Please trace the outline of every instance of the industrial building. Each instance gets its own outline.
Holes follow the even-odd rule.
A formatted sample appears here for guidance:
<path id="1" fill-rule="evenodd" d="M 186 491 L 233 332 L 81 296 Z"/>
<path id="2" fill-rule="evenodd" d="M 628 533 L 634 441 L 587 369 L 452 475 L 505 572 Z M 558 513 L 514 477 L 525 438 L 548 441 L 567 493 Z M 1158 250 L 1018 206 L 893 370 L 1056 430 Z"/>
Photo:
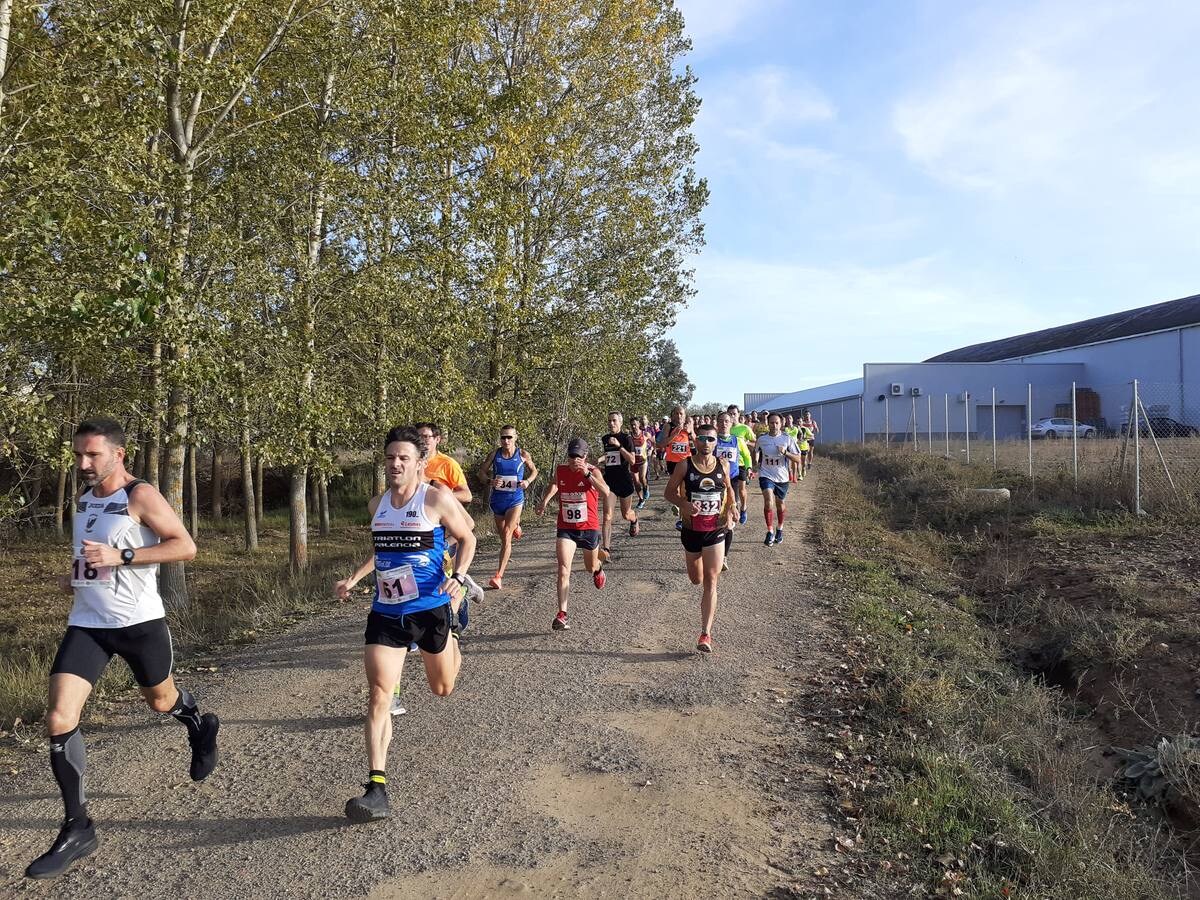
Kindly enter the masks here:
<path id="1" fill-rule="evenodd" d="M 1070 416 L 1073 388 L 1077 420 L 1096 426 L 1101 434 L 1115 434 L 1130 417 L 1133 379 L 1139 380 L 1140 400 L 1149 416 L 1167 416 L 1182 422 L 1200 423 L 1200 294 L 1189 297 L 1021 335 L 968 346 L 915 363 L 863 363 L 863 378 L 787 393 L 745 394 L 744 409 L 796 414 L 810 408 L 826 441 L 901 440 L 915 433 L 990 438 L 993 433 L 1000 439 L 1022 437 L 1030 423 L 1047 416 Z"/>

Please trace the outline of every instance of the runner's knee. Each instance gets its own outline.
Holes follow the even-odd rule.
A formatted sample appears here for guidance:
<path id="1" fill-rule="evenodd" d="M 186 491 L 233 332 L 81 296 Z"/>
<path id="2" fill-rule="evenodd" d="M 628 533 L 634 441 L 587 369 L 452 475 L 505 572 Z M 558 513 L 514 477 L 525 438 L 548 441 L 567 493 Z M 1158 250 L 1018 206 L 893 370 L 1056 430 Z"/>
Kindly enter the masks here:
<path id="1" fill-rule="evenodd" d="M 47 733 L 51 735 L 63 735 L 78 726 L 80 718 L 78 714 L 73 714 L 57 708 L 52 708 L 47 711 L 45 718 Z"/>

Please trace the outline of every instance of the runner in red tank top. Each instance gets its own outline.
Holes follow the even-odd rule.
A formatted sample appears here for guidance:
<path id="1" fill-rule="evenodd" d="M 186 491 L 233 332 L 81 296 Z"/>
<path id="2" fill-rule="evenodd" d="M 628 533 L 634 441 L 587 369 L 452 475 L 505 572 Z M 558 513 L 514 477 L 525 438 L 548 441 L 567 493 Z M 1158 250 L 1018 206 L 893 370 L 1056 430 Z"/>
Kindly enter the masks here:
<path id="1" fill-rule="evenodd" d="M 552 624 L 555 631 L 569 628 L 566 610 L 572 563 L 577 547 L 582 549 L 585 568 L 592 573 L 595 586 L 602 589 L 606 580 L 600 555 L 600 524 L 598 512 L 599 497 L 608 495 L 609 490 L 598 468 L 588 463 L 588 444 L 581 438 L 573 438 L 568 445 L 568 462 L 556 468 L 554 482 L 538 507 L 537 514 L 542 516 L 552 498 L 559 496 L 556 549 L 558 564 L 557 586 L 558 612 Z"/>

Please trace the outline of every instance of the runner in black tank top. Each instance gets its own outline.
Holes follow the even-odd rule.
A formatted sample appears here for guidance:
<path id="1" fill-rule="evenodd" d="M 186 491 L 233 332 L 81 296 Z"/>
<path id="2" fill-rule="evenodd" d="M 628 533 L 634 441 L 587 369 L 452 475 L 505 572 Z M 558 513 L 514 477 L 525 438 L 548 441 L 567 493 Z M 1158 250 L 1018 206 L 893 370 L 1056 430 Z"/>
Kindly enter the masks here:
<path id="1" fill-rule="evenodd" d="M 698 425 L 695 436 L 696 452 L 672 472 L 665 494 L 667 501 L 679 506 L 682 521 L 681 540 L 684 547 L 688 575 L 693 584 L 702 585 L 702 630 L 696 645 L 701 652 L 712 652 L 711 630 L 715 616 L 718 582 L 724 557 L 726 530 L 734 527 L 736 519 L 736 505 L 725 460 L 715 457 L 716 435 L 715 425 Z"/>

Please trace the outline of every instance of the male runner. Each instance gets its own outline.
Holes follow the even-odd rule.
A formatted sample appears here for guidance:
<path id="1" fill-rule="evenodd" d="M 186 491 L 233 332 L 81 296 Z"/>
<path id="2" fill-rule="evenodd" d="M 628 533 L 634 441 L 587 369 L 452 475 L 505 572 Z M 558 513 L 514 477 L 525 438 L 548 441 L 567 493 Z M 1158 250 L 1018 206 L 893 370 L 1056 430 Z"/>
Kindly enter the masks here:
<path id="1" fill-rule="evenodd" d="M 788 414 L 785 419 L 782 429 L 783 432 L 791 437 L 798 447 L 800 447 L 800 429 L 794 422 L 793 414 Z M 800 474 L 800 464 L 798 463 L 789 461 L 789 479 L 793 484 L 797 481 Z M 803 457 L 803 447 L 801 455 Z"/>
<path id="2" fill-rule="evenodd" d="M 815 454 L 815 448 L 816 438 L 820 431 L 820 426 L 813 417 L 809 409 L 803 409 L 801 417 L 800 426 L 810 429 L 808 462 L 806 468 L 811 468 L 813 458 Z"/>
<path id="3" fill-rule="evenodd" d="M 653 452 L 653 437 L 646 429 L 643 418 L 635 417 L 631 422 L 631 438 L 636 462 L 632 469 L 633 480 L 638 499 L 636 507 L 639 511 L 644 507 L 649 497 L 649 459 Z"/>
<path id="4" fill-rule="evenodd" d="M 812 429 L 802 424 L 797 425 L 798 435 L 796 439 L 801 456 L 801 461 L 798 467 L 799 479 L 804 480 L 809 468 L 811 456 L 811 442 L 813 434 Z"/>
<path id="5" fill-rule="evenodd" d="M 670 435 L 670 424 L 668 416 L 663 416 L 660 422 L 656 424 L 655 437 L 654 472 L 656 478 L 662 478 L 665 473 L 665 455 L 668 439 Z"/>
<path id="6" fill-rule="evenodd" d="M 670 421 L 663 429 L 666 436 L 664 443 L 666 472 L 669 478 L 679 463 L 691 456 L 694 432 L 687 417 L 685 408 L 680 404 L 673 408 Z M 682 530 L 683 525 L 678 508 L 676 508 L 676 530 Z"/>
<path id="7" fill-rule="evenodd" d="M 726 548 L 726 531 L 734 526 L 735 504 L 727 467 L 724 461 L 713 454 L 717 442 L 716 427 L 710 424 L 699 424 L 695 435 L 696 453 L 674 469 L 664 494 L 667 501 L 679 507 L 684 524 L 681 534 L 689 579 L 693 584 L 703 585 L 701 607 L 702 629 L 696 645 L 698 651 L 708 653 L 712 651 L 711 633 L 715 617 L 717 586 Z"/>
<path id="8" fill-rule="evenodd" d="M 495 526 L 501 542 L 497 572 L 489 581 L 489 586 L 497 590 L 502 589 L 502 579 L 511 556 L 513 539 L 520 524 L 526 489 L 538 478 L 538 470 L 528 452 L 517 446 L 517 431 L 514 425 L 504 425 L 499 431 L 499 448 L 489 455 L 480 470 L 480 479 L 490 483 L 489 504 L 495 519 Z"/>
<path id="9" fill-rule="evenodd" d="M 631 435 L 622 430 L 623 418 L 621 412 L 610 412 L 608 421 L 610 429 L 601 439 L 601 450 L 599 460 L 603 468 L 604 479 L 610 490 L 605 499 L 603 519 L 603 555 L 611 555 L 611 543 L 613 516 L 619 500 L 622 518 L 629 523 L 629 536 L 637 536 L 640 530 L 637 513 L 633 509 L 633 497 L 635 486 L 630 467 L 637 462 Z"/>
<path id="10" fill-rule="evenodd" d="M 744 477 L 741 461 L 748 452 L 743 439 L 731 433 L 731 416 L 725 411 L 718 415 L 716 444 L 714 454 L 725 463 L 728 471 L 730 487 L 736 499 L 741 492 L 744 496 Z M 728 571 L 728 560 L 733 538 L 733 529 L 729 528 L 725 534 L 725 549 L 721 571 Z"/>
<path id="11" fill-rule="evenodd" d="M 759 485 L 762 491 L 767 532 L 764 544 L 768 546 L 783 543 L 783 525 L 786 509 L 785 500 L 789 485 L 789 461 L 799 461 L 801 457 L 794 440 L 781 430 L 782 420 L 778 413 L 772 413 L 768 418 L 768 432 L 758 437 L 755 453 L 759 463 Z"/>
<path id="12" fill-rule="evenodd" d="M 738 486 L 739 502 L 739 524 L 745 524 L 747 520 L 747 484 L 753 477 L 753 449 L 756 442 L 757 436 L 753 429 L 745 422 L 736 404 L 731 404 L 727 410 L 731 418 L 730 433 L 742 440 L 743 454 L 739 461 L 745 471 Z"/>
<path id="13" fill-rule="evenodd" d="M 466 574 L 475 554 L 476 540 L 460 502 L 449 492 L 425 482 L 425 464 L 430 450 L 416 427 L 404 426 L 391 429 L 384 440 L 389 489 L 369 502 L 374 553 L 348 577 L 335 583 L 335 595 L 347 600 L 354 585 L 374 569 L 377 588 L 365 631 L 364 664 L 370 691 L 365 726 L 369 774 L 364 795 L 347 801 L 345 815 L 356 823 L 386 818 L 390 813 L 386 790 L 386 757 L 391 738 L 390 703 L 411 643 L 419 646 L 430 690 L 439 697 L 452 693 L 462 662 L 456 633 L 451 640 L 455 608 L 461 601 Z M 447 577 L 442 569 L 447 535 L 459 542 L 455 572 Z"/>
<path id="14" fill-rule="evenodd" d="M 461 465 L 452 457 L 438 450 L 443 432 L 437 423 L 427 422 L 418 422 L 414 427 L 424 436 L 430 449 L 428 459 L 425 465 L 425 480 L 438 482 L 450 489 L 456 499 L 465 506 L 471 502 L 473 497 Z"/>
<path id="15" fill-rule="evenodd" d="M 558 612 L 551 625 L 555 631 L 569 628 L 566 611 L 572 564 L 577 547 L 582 549 L 585 568 L 592 574 L 595 587 L 600 590 L 607 583 L 599 552 L 601 537 L 597 498 L 602 495 L 607 499 L 609 490 L 598 469 L 587 462 L 589 447 L 583 438 L 572 438 L 568 445 L 568 464 L 556 466 L 555 479 L 537 509 L 538 516 L 543 516 L 548 504 L 557 494 L 559 498 L 556 547 Z"/>
<path id="16" fill-rule="evenodd" d="M 205 779 L 217 765 L 218 717 L 211 713 L 201 714 L 193 696 L 172 681 L 173 647 L 155 577 L 160 563 L 192 560 L 197 548 L 184 526 L 160 492 L 124 469 L 126 434 L 115 420 L 99 419 L 81 422 L 72 437 L 75 463 L 87 490 L 79 497 L 73 519 L 73 558 L 70 576 L 59 577 L 59 587 L 75 595 L 66 630 L 51 668 L 46 724 L 50 745 L 50 765 L 64 804 L 64 822 L 52 846 L 25 869 L 27 878 L 51 878 L 62 874 L 73 862 L 92 853 L 99 845 L 84 789 L 86 755 L 80 720 L 85 701 L 115 653 L 127 662 L 148 706 L 158 713 L 167 713 L 186 726 L 191 747 L 190 776 L 195 782 Z"/>

